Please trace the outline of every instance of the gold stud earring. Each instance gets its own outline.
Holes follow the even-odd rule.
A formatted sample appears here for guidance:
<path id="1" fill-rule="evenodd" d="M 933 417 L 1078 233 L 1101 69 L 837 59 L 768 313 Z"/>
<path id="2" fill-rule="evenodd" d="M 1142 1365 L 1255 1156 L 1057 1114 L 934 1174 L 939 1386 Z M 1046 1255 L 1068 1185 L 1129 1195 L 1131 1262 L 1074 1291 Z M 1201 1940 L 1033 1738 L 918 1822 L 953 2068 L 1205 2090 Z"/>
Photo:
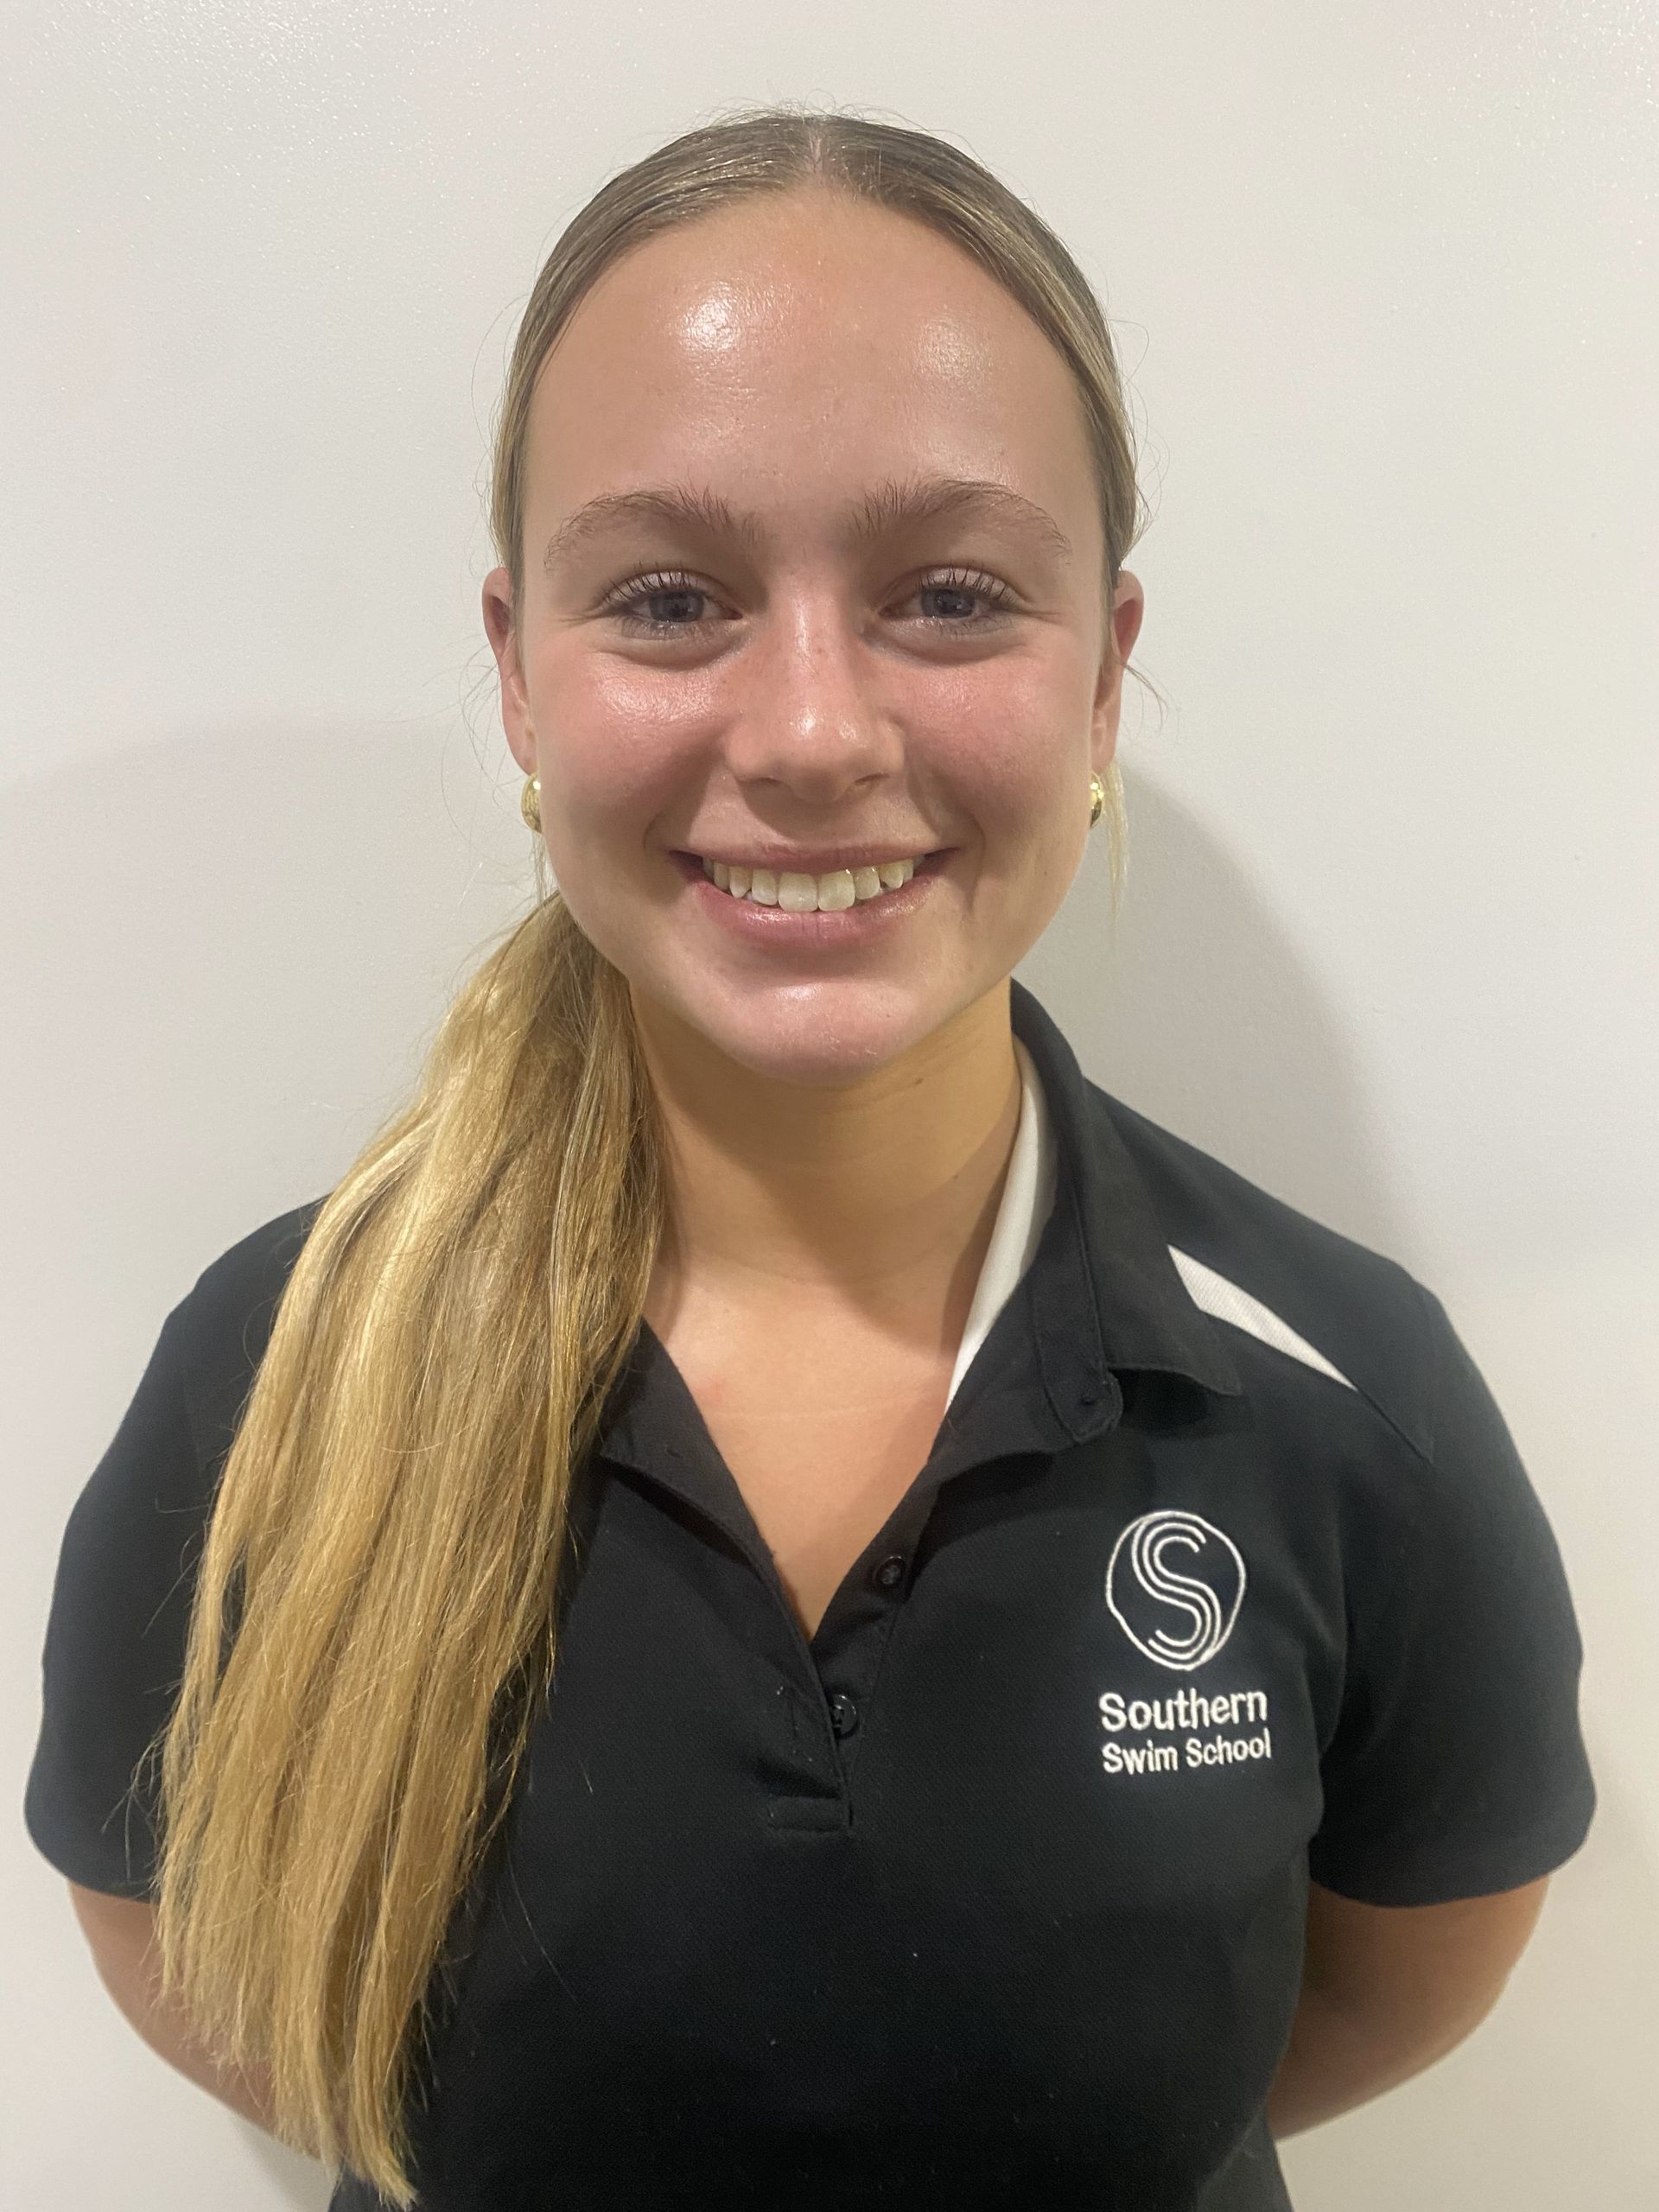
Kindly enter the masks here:
<path id="1" fill-rule="evenodd" d="M 1090 829 L 1093 829 L 1101 817 L 1105 807 L 1107 793 L 1105 785 L 1097 773 L 1093 773 L 1090 779 L 1091 804 L 1090 817 Z"/>

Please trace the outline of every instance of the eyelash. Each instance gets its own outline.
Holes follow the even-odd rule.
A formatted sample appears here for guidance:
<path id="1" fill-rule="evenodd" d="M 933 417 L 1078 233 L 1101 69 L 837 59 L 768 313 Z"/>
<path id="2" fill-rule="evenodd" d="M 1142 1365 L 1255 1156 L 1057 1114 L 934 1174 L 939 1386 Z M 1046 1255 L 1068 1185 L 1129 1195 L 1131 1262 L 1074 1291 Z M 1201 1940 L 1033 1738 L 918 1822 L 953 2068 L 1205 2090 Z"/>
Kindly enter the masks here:
<path id="1" fill-rule="evenodd" d="M 714 595 L 691 577 L 680 572 L 658 572 L 612 588 L 601 602 L 597 612 L 613 615 L 624 629 L 638 635 L 660 638 L 690 634 L 703 626 L 701 622 L 667 622 L 625 612 L 641 601 L 671 593 L 688 593 L 705 599 Z M 941 631 L 968 631 L 985 626 L 1011 606 L 1013 595 L 1007 587 L 982 572 L 953 569 L 925 577 L 913 588 L 917 591 L 965 591 L 986 601 L 992 611 L 968 620 L 925 616 L 918 619 L 925 626 Z"/>

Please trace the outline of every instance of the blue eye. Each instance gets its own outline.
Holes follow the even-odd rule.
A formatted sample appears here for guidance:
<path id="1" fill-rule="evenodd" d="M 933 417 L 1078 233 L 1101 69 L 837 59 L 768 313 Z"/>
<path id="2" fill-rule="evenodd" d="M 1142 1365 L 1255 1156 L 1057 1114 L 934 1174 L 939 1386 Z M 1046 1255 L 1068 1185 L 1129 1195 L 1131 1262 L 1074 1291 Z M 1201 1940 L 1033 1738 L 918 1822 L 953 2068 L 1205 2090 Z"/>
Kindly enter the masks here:
<path id="1" fill-rule="evenodd" d="M 916 586 L 917 594 L 935 594 L 954 598 L 975 598 L 983 602 L 985 611 L 966 623 L 946 617 L 925 616 L 919 618 L 925 626 L 942 630 L 982 626 L 1010 611 L 1013 594 L 1001 581 L 982 573 L 954 569 L 923 580 Z"/>
<path id="2" fill-rule="evenodd" d="M 710 596 L 690 578 L 680 575 L 655 575 L 640 578 L 626 587 L 620 587 L 607 597 L 598 611 L 613 614 L 625 630 L 656 635 L 675 634 L 702 626 L 701 622 L 684 623 L 642 617 L 630 611 L 641 603 L 668 599 L 705 599 Z"/>
<path id="3" fill-rule="evenodd" d="M 597 612 L 613 616 L 623 629 L 635 634 L 663 638 L 692 633 L 706 626 L 709 617 L 686 621 L 643 615 L 632 611 L 645 602 L 668 600 L 708 600 L 713 595 L 692 577 L 681 572 L 657 573 L 627 581 L 607 594 Z M 952 569 L 924 578 L 913 588 L 913 594 L 933 594 L 979 600 L 985 611 L 965 619 L 934 615 L 918 618 L 923 626 L 943 632 L 983 628 L 1000 618 L 1013 599 L 1007 587 L 982 572 Z"/>

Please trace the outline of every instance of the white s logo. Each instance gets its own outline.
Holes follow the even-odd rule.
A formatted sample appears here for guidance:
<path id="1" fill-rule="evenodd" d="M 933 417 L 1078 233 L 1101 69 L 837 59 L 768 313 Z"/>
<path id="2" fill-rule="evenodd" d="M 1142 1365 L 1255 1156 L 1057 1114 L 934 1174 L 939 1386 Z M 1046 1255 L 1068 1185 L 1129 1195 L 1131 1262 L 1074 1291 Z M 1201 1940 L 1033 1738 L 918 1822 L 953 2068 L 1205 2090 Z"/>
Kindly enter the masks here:
<path id="1" fill-rule="evenodd" d="M 1138 1649 L 1158 1663 L 1178 1671 L 1191 1671 L 1217 1656 L 1232 1630 L 1246 1584 L 1245 1565 L 1236 1546 L 1223 1532 L 1195 1514 L 1168 1509 L 1144 1515 L 1124 1529 L 1114 1548 L 1108 1569 L 1105 1595 L 1111 1612 Z M 1197 1571 L 1185 1574 L 1166 1561 L 1172 1549 L 1189 1554 L 1183 1563 Z M 1166 1624 L 1173 1608 L 1191 1625 L 1173 1635 Z"/>

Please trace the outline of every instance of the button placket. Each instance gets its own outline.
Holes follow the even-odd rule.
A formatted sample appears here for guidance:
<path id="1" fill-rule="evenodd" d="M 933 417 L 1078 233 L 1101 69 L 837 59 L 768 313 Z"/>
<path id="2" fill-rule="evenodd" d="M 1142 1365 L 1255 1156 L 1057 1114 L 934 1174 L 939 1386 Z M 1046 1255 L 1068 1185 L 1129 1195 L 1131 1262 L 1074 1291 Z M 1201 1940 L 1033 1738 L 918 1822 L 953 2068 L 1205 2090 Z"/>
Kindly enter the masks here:
<path id="1" fill-rule="evenodd" d="M 850 1577 L 826 1616 L 828 1635 L 814 1651 L 823 1700 L 823 1710 L 845 1786 L 850 1786 L 852 1770 L 887 1644 L 911 1590 L 917 1552 L 937 1500 L 938 1485 L 931 1482 L 906 1499 L 881 1535 L 882 1548 L 855 1579 Z"/>

